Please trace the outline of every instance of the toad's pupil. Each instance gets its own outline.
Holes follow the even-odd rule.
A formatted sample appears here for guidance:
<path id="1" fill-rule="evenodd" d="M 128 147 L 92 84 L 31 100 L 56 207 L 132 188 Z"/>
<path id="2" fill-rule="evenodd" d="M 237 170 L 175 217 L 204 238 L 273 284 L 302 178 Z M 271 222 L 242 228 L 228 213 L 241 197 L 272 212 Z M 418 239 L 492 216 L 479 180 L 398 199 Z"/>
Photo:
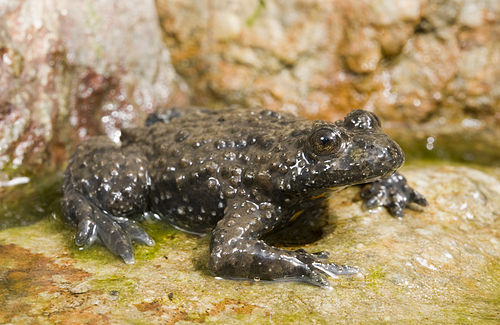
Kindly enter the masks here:
<path id="1" fill-rule="evenodd" d="M 320 140 L 322 144 L 322 145 L 326 145 L 333 140 L 331 137 L 327 136 L 322 136 L 321 135 Z"/>

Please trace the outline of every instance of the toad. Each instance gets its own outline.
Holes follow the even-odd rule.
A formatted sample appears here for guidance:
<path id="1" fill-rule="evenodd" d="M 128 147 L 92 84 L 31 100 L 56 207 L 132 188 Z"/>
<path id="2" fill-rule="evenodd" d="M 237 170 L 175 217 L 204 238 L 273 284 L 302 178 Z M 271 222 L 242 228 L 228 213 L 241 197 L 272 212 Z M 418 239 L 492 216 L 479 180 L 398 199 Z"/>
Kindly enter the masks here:
<path id="1" fill-rule="evenodd" d="M 427 205 L 425 198 L 408 186 L 405 178 L 396 171 L 404 163 L 404 155 L 400 147 L 383 132 L 378 118 L 371 112 L 355 110 L 338 122 L 310 121 L 285 113 L 262 109 L 234 109 L 212 110 L 194 107 L 182 108 L 174 108 L 149 116 L 145 126 L 122 130 L 120 144 L 115 143 L 105 137 L 95 137 L 81 143 L 71 158 L 64 176 L 63 193 L 63 211 L 66 218 L 77 227 L 76 242 L 77 246 L 89 246 L 98 241 L 129 264 L 134 263 L 133 242 L 154 246 L 154 241 L 141 227 L 138 221 L 145 218 L 162 220 L 179 229 L 190 233 L 211 235 L 209 269 L 217 276 L 235 279 L 290 280 L 304 281 L 319 286 L 328 286 L 327 276 L 357 273 L 357 268 L 327 262 L 328 252 L 309 253 L 302 249 L 288 250 L 275 247 L 276 243 L 304 244 L 319 239 L 327 218 L 327 194 L 351 185 L 366 184 L 360 195 L 368 207 L 385 206 L 393 216 L 400 217 L 411 204 Z"/>

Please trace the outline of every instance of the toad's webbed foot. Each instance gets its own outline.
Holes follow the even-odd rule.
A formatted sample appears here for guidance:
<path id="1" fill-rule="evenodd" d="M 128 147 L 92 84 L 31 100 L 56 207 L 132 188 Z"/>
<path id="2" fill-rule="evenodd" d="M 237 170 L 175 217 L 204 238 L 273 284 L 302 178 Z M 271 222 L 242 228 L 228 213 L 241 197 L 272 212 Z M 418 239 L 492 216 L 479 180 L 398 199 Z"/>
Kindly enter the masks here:
<path id="1" fill-rule="evenodd" d="M 327 279 L 328 276 L 334 278 L 343 275 L 352 275 L 358 273 L 359 270 L 357 268 L 345 265 L 340 265 L 333 263 L 324 263 L 322 260 L 328 259 L 329 253 L 327 252 L 308 253 L 304 250 L 300 249 L 293 252 L 297 254 L 297 259 L 304 263 L 309 271 L 307 275 L 301 275 L 298 279 L 312 284 L 324 287 L 329 287 L 330 285 Z"/>
<path id="2" fill-rule="evenodd" d="M 216 231 L 213 238 L 211 250 L 211 260 L 210 267 L 215 274 L 219 276 L 236 279 L 241 278 L 268 280 L 291 280 L 309 283 L 318 286 L 325 287 L 329 287 L 328 277 L 335 278 L 340 275 L 352 275 L 358 273 L 358 269 L 353 267 L 324 262 L 328 254 L 323 252 L 311 254 L 303 250 L 291 251 L 278 249 L 268 245 L 262 241 L 242 238 L 238 240 L 230 240 L 231 244 L 223 244 L 219 247 L 215 245 L 219 238 L 218 232 Z"/>
<path id="3" fill-rule="evenodd" d="M 78 228 L 75 240 L 76 246 L 91 246 L 94 242 L 99 241 L 113 253 L 122 258 L 128 264 L 134 263 L 134 258 L 132 240 L 152 247 L 156 242 L 133 220 L 121 217 L 115 217 L 105 212 L 90 202 L 82 195 L 75 191 L 66 192 L 63 203 L 69 217 L 78 224 Z"/>
<path id="4" fill-rule="evenodd" d="M 426 199 L 420 194 L 411 188 L 407 183 L 405 177 L 398 173 L 394 173 L 394 174 L 386 178 L 381 179 L 375 182 L 367 184 L 362 190 L 360 195 L 369 209 L 378 206 L 384 206 L 389 210 L 390 214 L 396 217 L 402 217 L 404 213 L 404 208 L 411 208 L 413 203 L 423 206 L 427 206 L 428 204 Z"/>

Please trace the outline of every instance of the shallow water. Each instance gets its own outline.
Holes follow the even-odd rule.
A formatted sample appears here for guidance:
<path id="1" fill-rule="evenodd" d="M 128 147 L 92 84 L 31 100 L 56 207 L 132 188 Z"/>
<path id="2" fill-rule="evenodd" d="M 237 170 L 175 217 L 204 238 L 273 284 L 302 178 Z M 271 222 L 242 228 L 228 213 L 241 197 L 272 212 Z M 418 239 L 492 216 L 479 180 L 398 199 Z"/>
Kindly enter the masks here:
<path id="1" fill-rule="evenodd" d="M 61 216 L 60 204 L 62 179 L 62 172 L 55 173 L 29 177 L 23 176 L 21 184 L 0 187 L 0 230 L 12 227 L 25 226 L 32 224 L 44 218 Z M 4 182 L 8 185 L 13 184 L 12 180 L 21 179 L 20 177 L 11 179 L 10 183 Z"/>

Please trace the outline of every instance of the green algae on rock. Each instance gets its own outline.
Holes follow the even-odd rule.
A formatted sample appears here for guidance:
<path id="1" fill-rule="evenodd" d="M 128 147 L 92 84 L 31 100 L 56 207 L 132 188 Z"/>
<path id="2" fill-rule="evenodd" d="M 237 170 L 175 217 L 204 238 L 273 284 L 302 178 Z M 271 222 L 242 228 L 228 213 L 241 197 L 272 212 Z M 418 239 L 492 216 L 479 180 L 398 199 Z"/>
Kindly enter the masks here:
<path id="1" fill-rule="evenodd" d="M 334 260 L 344 260 L 360 267 L 362 276 L 331 280 L 334 290 L 324 290 L 314 287 L 290 282 L 234 281 L 213 278 L 203 267 L 208 249 L 208 237 L 200 238 L 165 227 L 153 230 L 152 235 L 158 244 L 152 250 L 152 254 L 141 255 L 149 247 L 139 247 L 136 265 L 126 265 L 97 246 L 84 253 L 74 247 L 69 229 L 61 231 L 61 225 L 51 220 L 44 220 L 26 227 L 11 228 L 0 231 L 0 254 L 4 262 L 0 267 L 0 300 L 5 307 L 0 311 L 0 321 L 19 324 L 31 321 L 46 323 L 77 317 L 82 321 L 145 323 L 191 321 L 244 323 L 299 322 L 313 323 L 352 322 L 356 323 L 377 322 L 485 323 L 499 321 L 500 271 L 499 211 L 500 207 L 500 171 L 496 168 L 475 168 L 459 165 L 426 163 L 411 165 L 403 170 L 411 184 L 427 196 L 430 204 L 424 211 L 410 213 L 401 220 L 392 218 L 382 209 L 367 211 L 357 198 L 359 191 L 353 187 L 332 197 L 330 207 L 332 224 L 329 234 L 317 242 L 306 247 L 308 251 L 330 250 Z M 26 253 L 34 262 L 29 265 L 19 264 Z M 27 278 L 34 278 L 42 267 L 40 281 L 21 282 Z M 22 306 L 22 312 L 15 306 Z"/>

